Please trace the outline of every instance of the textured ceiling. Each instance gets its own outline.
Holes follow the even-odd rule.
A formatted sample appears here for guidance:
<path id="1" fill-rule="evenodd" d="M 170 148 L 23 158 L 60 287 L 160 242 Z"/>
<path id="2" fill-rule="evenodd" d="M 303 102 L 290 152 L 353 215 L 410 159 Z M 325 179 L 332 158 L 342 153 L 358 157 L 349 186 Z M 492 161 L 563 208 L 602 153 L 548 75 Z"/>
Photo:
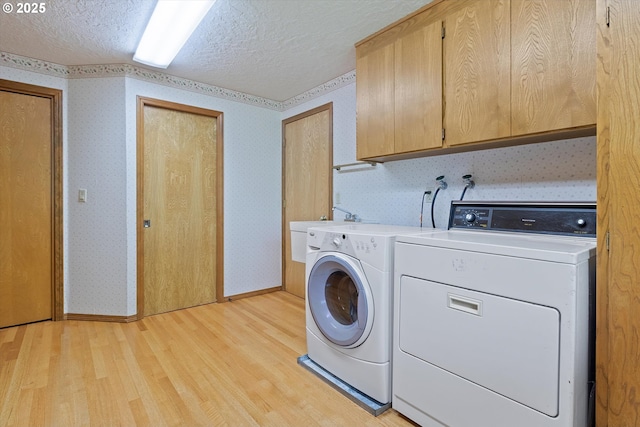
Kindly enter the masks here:
<path id="1" fill-rule="evenodd" d="M 176 76 L 277 101 L 284 101 L 355 69 L 355 43 L 421 7 L 431 0 L 218 0 L 173 62 L 164 72 Z M 2 4 L 10 3 L 15 7 L 12 13 L 0 12 L 0 51 L 65 65 L 130 64 L 144 67 L 132 61 L 132 56 L 155 4 L 155 0 L 46 0 L 46 12 L 39 14 L 16 14 L 17 0 L 1 0 Z"/>

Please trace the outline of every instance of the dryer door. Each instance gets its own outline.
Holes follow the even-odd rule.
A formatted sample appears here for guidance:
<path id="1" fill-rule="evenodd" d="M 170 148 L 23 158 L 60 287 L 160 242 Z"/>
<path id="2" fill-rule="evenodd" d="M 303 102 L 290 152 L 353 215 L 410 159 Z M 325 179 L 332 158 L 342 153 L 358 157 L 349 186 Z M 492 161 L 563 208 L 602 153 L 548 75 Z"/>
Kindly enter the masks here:
<path id="1" fill-rule="evenodd" d="M 363 271 L 356 259 L 337 253 L 323 256 L 318 259 L 311 270 L 308 280 L 307 298 L 311 313 L 316 324 L 325 337 L 336 345 L 350 348 L 357 347 L 369 336 L 373 322 L 373 302 L 370 289 Z"/>

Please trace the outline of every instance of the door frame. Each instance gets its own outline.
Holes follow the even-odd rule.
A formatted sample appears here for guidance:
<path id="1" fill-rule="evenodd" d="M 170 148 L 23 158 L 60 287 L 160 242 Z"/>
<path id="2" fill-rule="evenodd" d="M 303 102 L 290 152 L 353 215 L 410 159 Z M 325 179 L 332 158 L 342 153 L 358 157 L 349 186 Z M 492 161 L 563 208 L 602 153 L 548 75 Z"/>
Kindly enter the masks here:
<path id="1" fill-rule="evenodd" d="M 137 146 L 136 222 L 137 260 L 137 313 L 136 318 L 140 321 L 144 316 L 144 229 L 143 225 L 144 215 L 144 108 L 147 106 L 161 108 L 210 117 L 216 119 L 216 208 L 216 271 L 215 286 L 216 302 L 222 302 L 224 298 L 224 266 L 223 245 L 224 241 L 223 196 L 223 116 L 223 112 L 157 99 L 137 96 L 136 140 Z"/>
<path id="2" fill-rule="evenodd" d="M 51 195 L 52 207 L 51 218 L 52 240 L 52 257 L 51 261 L 52 275 L 52 296 L 51 319 L 55 321 L 64 319 L 64 288 L 63 215 L 63 200 L 62 125 L 62 90 L 0 79 L 0 90 L 13 93 L 40 97 L 49 99 L 51 107 L 51 160 L 52 164 Z"/>
<path id="3" fill-rule="evenodd" d="M 302 113 L 293 116 L 283 120 L 281 129 L 282 137 L 282 182 L 281 211 L 281 228 L 282 238 L 281 251 L 282 257 L 281 262 L 282 280 L 281 289 L 286 291 L 285 274 L 286 262 L 295 262 L 291 260 L 286 260 L 285 243 L 286 235 L 289 231 L 289 227 L 285 220 L 286 206 L 285 206 L 286 186 L 286 126 L 291 123 L 319 113 L 328 110 L 329 144 L 328 150 L 329 162 L 331 165 L 333 161 L 333 102 L 329 102 Z M 333 174 L 329 174 L 328 206 L 332 206 L 333 198 Z M 328 219 L 332 219 L 332 212 L 329 213 Z"/>

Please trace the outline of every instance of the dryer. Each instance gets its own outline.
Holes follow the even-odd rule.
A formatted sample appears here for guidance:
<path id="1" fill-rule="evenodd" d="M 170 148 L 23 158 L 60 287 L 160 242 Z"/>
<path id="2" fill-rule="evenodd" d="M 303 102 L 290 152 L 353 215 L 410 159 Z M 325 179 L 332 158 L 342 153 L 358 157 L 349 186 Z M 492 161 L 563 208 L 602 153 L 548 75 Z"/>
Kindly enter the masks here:
<path id="1" fill-rule="evenodd" d="M 449 230 L 398 237 L 396 243 L 392 407 L 423 426 L 478 427 L 583 427 L 592 424 L 594 382 L 594 331 L 595 235 L 596 215 L 595 204 L 452 202 Z"/>
<path id="2" fill-rule="evenodd" d="M 306 276 L 306 324 L 308 356 L 312 361 L 354 388 L 383 404 L 391 401 L 391 360 L 393 258 L 395 236 L 402 233 L 416 233 L 419 228 L 373 224 L 352 224 L 308 229 L 307 236 Z"/>

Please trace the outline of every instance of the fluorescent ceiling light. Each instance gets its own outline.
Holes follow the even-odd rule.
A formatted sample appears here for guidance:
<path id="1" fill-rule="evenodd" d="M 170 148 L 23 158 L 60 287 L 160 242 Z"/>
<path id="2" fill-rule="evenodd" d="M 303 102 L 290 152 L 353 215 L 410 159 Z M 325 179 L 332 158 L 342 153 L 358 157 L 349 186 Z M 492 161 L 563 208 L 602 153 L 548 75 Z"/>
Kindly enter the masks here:
<path id="1" fill-rule="evenodd" d="M 156 6 L 132 60 L 148 65 L 160 68 L 167 68 L 172 61 L 212 6 L 216 0 L 158 0 Z"/>

